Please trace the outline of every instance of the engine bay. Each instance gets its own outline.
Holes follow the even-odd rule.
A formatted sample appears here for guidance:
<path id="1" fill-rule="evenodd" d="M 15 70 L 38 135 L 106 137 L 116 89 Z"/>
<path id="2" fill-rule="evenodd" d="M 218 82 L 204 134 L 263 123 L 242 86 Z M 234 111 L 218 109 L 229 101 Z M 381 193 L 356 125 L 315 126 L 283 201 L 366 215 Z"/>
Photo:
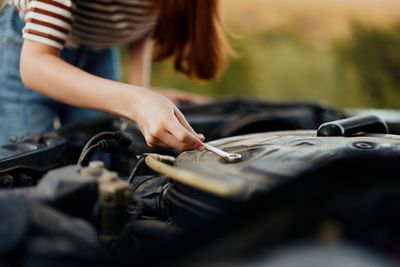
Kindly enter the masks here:
<path id="1" fill-rule="evenodd" d="M 322 266 L 329 259 L 335 259 L 332 266 L 396 266 L 399 260 L 400 230 L 399 208 L 397 204 L 400 194 L 398 167 L 400 160 L 400 113 L 387 119 L 382 112 L 377 116 L 372 112 L 346 113 L 313 103 L 272 103 L 244 100 L 232 100 L 201 106 L 189 106 L 181 108 L 194 130 L 204 133 L 209 144 L 226 152 L 240 154 L 240 161 L 228 162 L 211 151 L 189 151 L 182 153 L 165 149 L 149 148 L 136 125 L 118 118 L 106 118 L 45 133 L 37 133 L 14 138 L 0 150 L 0 240 L 0 265 L 11 266 L 64 266 L 274 266 Z"/>

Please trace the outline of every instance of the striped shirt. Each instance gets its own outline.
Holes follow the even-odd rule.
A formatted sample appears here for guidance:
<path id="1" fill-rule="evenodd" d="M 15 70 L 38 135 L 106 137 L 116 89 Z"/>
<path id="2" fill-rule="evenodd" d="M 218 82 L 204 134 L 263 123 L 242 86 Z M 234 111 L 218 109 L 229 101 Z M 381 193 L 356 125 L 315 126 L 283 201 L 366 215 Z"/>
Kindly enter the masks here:
<path id="1" fill-rule="evenodd" d="M 23 38 L 29 40 L 48 45 L 60 49 L 64 47 L 73 48 L 78 48 L 101 49 L 134 42 L 139 40 L 151 34 L 156 24 L 156 19 L 150 10 L 151 0 L 7 0 L 8 4 L 15 6 L 18 10 L 20 17 L 26 22 L 23 32 Z"/>

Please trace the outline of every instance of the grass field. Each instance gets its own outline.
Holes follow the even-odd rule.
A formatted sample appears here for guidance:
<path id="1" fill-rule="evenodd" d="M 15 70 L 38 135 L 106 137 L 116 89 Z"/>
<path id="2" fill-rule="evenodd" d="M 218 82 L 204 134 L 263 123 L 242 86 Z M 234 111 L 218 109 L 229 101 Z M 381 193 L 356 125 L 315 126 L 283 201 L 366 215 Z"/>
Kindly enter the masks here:
<path id="1" fill-rule="evenodd" d="M 393 0 L 229 0 L 223 0 L 222 5 L 224 21 L 228 30 L 234 37 L 230 38 L 232 45 L 240 56 L 232 61 L 224 74 L 218 81 L 208 84 L 189 80 L 173 71 L 168 63 L 156 63 L 153 72 L 153 84 L 156 86 L 177 88 L 202 93 L 219 98 L 236 97 L 246 97 L 270 100 L 307 100 L 318 101 L 338 107 L 381 107 L 400 108 L 400 60 L 400 32 L 398 27 L 400 20 L 400 1 Z"/>

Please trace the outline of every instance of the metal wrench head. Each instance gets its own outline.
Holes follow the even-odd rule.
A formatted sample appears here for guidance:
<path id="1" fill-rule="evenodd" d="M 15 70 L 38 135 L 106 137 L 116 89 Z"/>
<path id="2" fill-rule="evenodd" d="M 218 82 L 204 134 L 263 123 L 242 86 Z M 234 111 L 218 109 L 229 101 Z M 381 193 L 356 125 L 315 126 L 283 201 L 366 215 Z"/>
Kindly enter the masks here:
<path id="1" fill-rule="evenodd" d="M 229 163 L 236 163 L 240 161 L 241 161 L 242 157 L 242 155 L 240 154 L 234 153 L 230 153 L 225 157 L 223 158 Z"/>
<path id="2" fill-rule="evenodd" d="M 221 157 L 226 161 L 229 163 L 234 163 L 239 161 L 242 159 L 242 155 L 235 153 L 229 153 L 222 150 L 211 145 L 207 144 L 205 144 L 205 149 Z"/>

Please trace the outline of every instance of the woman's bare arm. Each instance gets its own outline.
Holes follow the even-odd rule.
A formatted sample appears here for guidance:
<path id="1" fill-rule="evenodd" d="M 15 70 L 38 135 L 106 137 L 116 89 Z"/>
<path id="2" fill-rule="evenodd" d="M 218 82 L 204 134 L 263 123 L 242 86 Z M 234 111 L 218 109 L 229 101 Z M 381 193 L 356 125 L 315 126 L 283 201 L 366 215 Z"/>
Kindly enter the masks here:
<path id="1" fill-rule="evenodd" d="M 144 86 L 148 88 L 150 87 L 152 58 L 153 54 L 154 41 L 149 37 L 138 42 L 134 43 L 129 46 L 129 55 L 128 66 L 129 82 L 134 85 Z M 177 90 L 173 89 L 157 88 L 152 88 L 167 97 L 176 104 L 204 104 L 210 102 L 210 99 L 204 96 Z"/>
<path id="2" fill-rule="evenodd" d="M 128 64 L 129 82 L 132 84 L 146 87 L 150 87 L 151 72 L 153 49 L 153 45 L 154 47 L 153 40 L 149 37 L 148 37 L 138 42 L 134 43 L 129 46 L 129 57 Z"/>
<path id="3" fill-rule="evenodd" d="M 167 98 L 149 90 L 145 87 L 125 84 L 97 77 L 81 70 L 63 61 L 60 57 L 57 49 L 25 39 L 22 50 L 20 67 L 22 80 L 27 87 L 51 98 L 74 106 L 107 112 L 136 121 L 150 146 L 158 146 L 171 147 L 179 150 L 202 149 L 202 142 L 186 121 L 182 114 Z"/>

